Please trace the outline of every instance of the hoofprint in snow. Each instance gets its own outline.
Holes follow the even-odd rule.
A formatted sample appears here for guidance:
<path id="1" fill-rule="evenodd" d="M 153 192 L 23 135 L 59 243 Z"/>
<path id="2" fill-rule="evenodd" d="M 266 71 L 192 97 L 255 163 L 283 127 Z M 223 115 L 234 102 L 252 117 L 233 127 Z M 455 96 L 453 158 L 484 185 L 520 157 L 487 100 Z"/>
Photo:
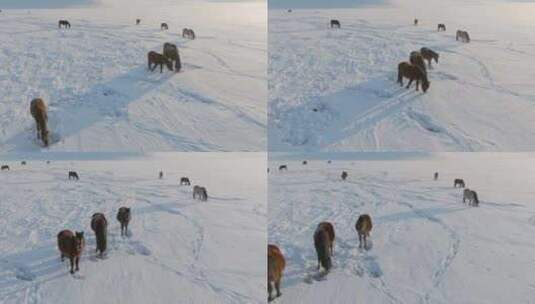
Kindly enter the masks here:
<path id="1" fill-rule="evenodd" d="M 535 193 L 531 190 L 535 174 L 535 154 L 443 154 L 429 155 L 407 154 L 338 154 L 328 153 L 321 155 L 274 155 L 269 164 L 270 169 L 268 192 L 268 243 L 278 245 L 286 258 L 286 267 L 282 281 L 282 295 L 274 303 L 517 303 L 532 303 L 535 296 L 535 243 L 532 238 L 535 231 Z M 332 270 L 326 275 L 320 275 L 316 269 L 317 262 L 312 235 L 318 223 L 323 221 L 333 222 L 336 235 Z M 370 250 L 359 250 L 355 224 L 359 215 L 365 213 L 371 214 L 373 225 L 369 240 L 373 245 Z M 462 189 L 453 187 L 454 178 L 464 178 L 467 187 L 479 193 L 480 207 L 471 207 L 462 202 Z M 278 172 L 277 167 L 282 164 L 288 164 L 288 170 Z M 343 170 L 348 172 L 348 179 L 342 182 L 340 175 Z M 433 173 L 439 171 L 439 180 L 433 181 Z M 308 165 L 300 164 L 308 157 Z"/>
<path id="2" fill-rule="evenodd" d="M 46 153 L 51 162 L 47 165 L 43 154 L 2 156 L 1 164 L 9 164 L 11 170 L 0 173 L 0 271 L 0 304 L 21 303 L 264 303 L 266 268 L 266 153 L 178 153 L 135 156 L 79 154 L 73 155 Z M 56 234 L 63 229 L 85 230 L 86 246 L 80 264 L 80 271 L 73 275 L 69 273 L 68 260 L 61 262 L 56 243 Z M 91 217 L 94 212 L 103 212 L 108 219 L 108 249 L 103 259 L 97 257 L 95 238 L 90 226 Z M 130 206 L 133 212 L 128 237 L 121 237 L 119 222 L 115 219 L 119 206 Z M 196 184 L 207 187 L 209 201 L 203 202 L 192 199 L 192 187 Z M 68 181 L 67 171 L 77 171 L 80 181 Z M 183 176 L 189 177 L 192 186 L 179 186 L 179 179 Z M 157 177 L 160 170 L 165 174 L 162 180 Z M 28 165 L 19 165 L 24 158 Z"/>
<path id="3" fill-rule="evenodd" d="M 535 72 L 531 67 L 535 59 L 534 25 L 531 18 L 535 12 L 535 4 L 526 2 L 435 0 L 428 1 L 395 0 L 391 1 L 370 1 L 378 4 L 358 6 L 359 1 L 345 1 L 357 7 L 342 9 L 295 9 L 291 12 L 279 9 L 269 9 L 269 70 L 268 138 L 270 151 L 383 151 L 388 150 L 421 151 L 532 151 L 535 147 L 535 90 L 533 83 Z M 440 56 L 438 64 L 428 71 L 431 85 L 426 94 L 401 87 L 396 83 L 398 62 L 409 61 L 409 53 L 425 46 L 437 51 Z M 468 31 L 472 39 L 470 43 L 456 42 L 455 33 L 459 29 Z M 339 19 L 342 29 L 329 29 L 330 19 Z M 438 23 L 446 24 L 447 31 L 436 32 Z M 419 26 L 413 26 L 414 17 L 419 19 Z"/>
<path id="4" fill-rule="evenodd" d="M 43 98 L 49 106 L 49 124 L 53 141 L 49 150 L 60 151 L 265 151 L 266 102 L 267 96 L 266 78 L 267 45 L 266 38 L 266 3 L 257 1 L 235 2 L 149 0 L 140 1 L 114 0 L 80 0 L 88 5 L 77 8 L 40 9 L 3 9 L 0 15 L 0 60 L 2 67 L 0 74 L 1 99 L 0 104 L 0 152 L 37 151 L 43 149 L 36 139 L 35 124 L 29 112 L 30 101 L 37 97 Z M 161 53 L 165 42 L 176 44 L 179 49 L 183 67 L 179 74 L 169 70 L 149 72 L 147 68 L 147 53 L 152 50 Z M 192 28 L 197 36 L 195 40 L 182 38 L 182 28 Z M 69 29 L 58 29 L 59 19 L 67 19 L 73 26 Z M 161 31 L 160 25 L 163 21 L 169 25 L 169 30 Z M 141 25 L 134 25 L 137 18 L 141 19 Z M 46 1 L 52 6 L 56 0 Z"/>

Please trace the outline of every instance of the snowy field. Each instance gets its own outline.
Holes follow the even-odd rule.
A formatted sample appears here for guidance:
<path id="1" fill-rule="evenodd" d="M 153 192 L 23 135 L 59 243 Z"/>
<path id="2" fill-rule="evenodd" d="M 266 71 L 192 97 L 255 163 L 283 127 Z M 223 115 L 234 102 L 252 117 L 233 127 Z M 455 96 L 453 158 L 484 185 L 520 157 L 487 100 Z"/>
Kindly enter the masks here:
<path id="1" fill-rule="evenodd" d="M 9 165 L 11 170 L 0 173 L 0 304 L 39 303 L 264 303 L 266 268 L 266 153 L 167 153 L 150 155 L 34 153 L 0 156 L 0 163 Z M 69 275 L 68 260 L 61 262 L 56 240 L 57 233 L 62 229 L 85 230 L 86 246 L 80 264 L 80 271 Z M 90 228 L 90 217 L 95 211 L 104 213 L 108 220 L 108 251 L 103 259 L 96 257 L 94 235 Z M 119 206 L 130 206 L 133 212 L 129 237 L 121 237 L 119 224 L 115 217 Z M 192 200 L 192 187 L 196 184 L 206 186 L 209 198 L 206 202 Z M 76 170 L 80 177 L 79 181 L 67 181 L 68 170 Z M 177 186 L 181 176 L 189 176 L 192 186 Z M 164 179 L 158 179 L 159 170 L 164 171 Z M 27 165 L 21 166 L 20 160 L 27 160 Z"/>
<path id="2" fill-rule="evenodd" d="M 532 187 L 535 176 L 535 154 L 375 154 L 331 154 L 321 155 L 274 155 L 270 162 L 268 210 L 268 242 L 280 246 L 287 262 L 282 283 L 282 296 L 273 303 L 529 303 L 535 303 L 535 244 L 533 237 L 535 230 L 535 192 Z M 317 274 L 313 234 L 317 224 L 323 221 L 333 222 L 336 233 L 333 267 L 327 275 L 323 277 Z M 359 214 L 370 213 L 374 226 L 370 236 L 371 250 L 359 250 L 355 224 Z M 479 192 L 480 207 L 470 207 L 462 203 L 462 190 L 453 186 L 453 178 L 463 178 L 468 187 Z M 278 172 L 277 167 L 282 164 L 288 164 L 288 171 Z M 340 174 L 344 169 L 349 175 L 346 181 L 341 181 Z M 433 181 L 433 173 L 439 171 L 439 180 Z M 308 158 L 308 165 L 302 165 L 300 161 Z"/>
<path id="3" fill-rule="evenodd" d="M 266 115 L 267 9 L 265 1 L 244 1 L 236 2 L 200 0 L 196 1 L 148 0 L 46 0 L 0 1 L 0 64 L 0 86 L 2 90 L 0 101 L 0 152 L 27 152 L 43 150 L 36 139 L 35 124 L 29 112 L 30 100 L 41 96 L 49 105 L 49 123 L 53 141 L 50 151 L 264 151 L 266 143 Z M 147 71 L 147 52 L 152 51 L 162 52 L 164 42 L 176 43 L 181 56 L 183 68 L 178 74 L 173 71 Z M 181 38 L 182 29 L 187 27 L 195 31 L 198 39 L 192 40 Z M 58 29 L 59 19 L 67 19 L 72 25 L 71 29 Z M 169 24 L 169 31 L 159 30 L 162 22 Z M 136 18 L 141 18 L 141 25 L 135 26 Z M 65 7 L 68 2 L 77 6 Z"/>
<path id="4" fill-rule="evenodd" d="M 327 7 L 315 8 L 321 1 L 315 0 L 308 7 L 306 1 L 296 0 L 292 12 L 286 12 L 294 3 L 274 0 L 275 5 L 269 9 L 269 77 L 268 134 L 270 151 L 387 151 L 392 150 L 415 151 L 532 151 L 535 147 L 535 89 L 533 82 L 535 71 L 532 67 L 535 60 L 535 24 L 532 17 L 535 13 L 535 3 L 531 1 L 430 0 L 426 1 L 402 0 L 322 1 Z M 432 85 L 426 94 L 402 88 L 396 83 L 398 62 L 409 60 L 409 53 L 426 46 L 440 53 L 439 62 L 427 73 Z M 471 43 L 462 43 L 454 40 L 457 29 L 467 30 L 472 38 Z M 329 29 L 329 22 L 332 18 L 341 21 L 341 29 Z M 446 24 L 447 32 L 437 32 L 437 23 Z M 413 26 L 414 17 L 419 19 L 419 26 Z"/>

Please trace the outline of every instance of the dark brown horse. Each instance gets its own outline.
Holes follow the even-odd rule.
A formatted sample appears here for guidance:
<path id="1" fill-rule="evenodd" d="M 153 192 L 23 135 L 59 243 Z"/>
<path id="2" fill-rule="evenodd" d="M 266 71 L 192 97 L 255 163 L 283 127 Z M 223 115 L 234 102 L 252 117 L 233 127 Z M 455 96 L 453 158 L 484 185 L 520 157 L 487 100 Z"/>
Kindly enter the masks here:
<path id="1" fill-rule="evenodd" d="M 445 24 L 438 24 L 437 29 L 437 31 L 446 31 L 446 27 Z"/>
<path id="2" fill-rule="evenodd" d="M 268 283 L 268 301 L 274 300 L 274 297 L 272 297 L 272 292 L 273 288 L 272 286 L 273 284 L 277 292 L 276 297 L 281 297 L 280 287 L 280 283 L 283 273 L 285 266 L 285 259 L 279 248 L 276 245 L 268 244 L 268 277 L 267 275 Z"/>
<path id="3" fill-rule="evenodd" d="M 418 91 L 420 82 L 422 82 L 422 87 L 424 94 L 430 86 L 426 73 L 419 67 L 408 62 L 401 62 L 398 66 L 398 83 L 403 87 L 403 77 L 408 78 L 409 82 L 405 88 L 409 88 L 413 81 L 416 80 L 416 91 Z"/>
<path id="4" fill-rule="evenodd" d="M 69 171 L 68 174 L 68 179 L 71 180 L 71 179 L 73 180 L 77 180 L 77 181 L 79 180 L 79 176 L 78 176 L 77 172 L 73 171 Z"/>
<path id="5" fill-rule="evenodd" d="M 63 28 L 61 27 L 67 28 L 71 28 L 71 25 L 69 21 L 65 20 L 59 20 L 58 24 L 58 28 Z"/>
<path id="6" fill-rule="evenodd" d="M 163 70 L 163 65 L 166 65 L 168 69 L 172 71 L 173 70 L 172 63 L 168 58 L 163 55 L 153 51 L 150 51 L 147 56 L 148 58 L 148 66 L 149 70 L 154 71 L 159 64 L 160 68 L 160 71 L 162 74 Z"/>
<path id="7" fill-rule="evenodd" d="M 345 171 L 343 171 L 341 175 L 342 180 L 346 180 L 347 176 L 348 178 L 348 173 Z"/>
<path id="8" fill-rule="evenodd" d="M 360 215 L 355 225 L 355 229 L 357 230 L 359 241 L 359 248 L 362 248 L 363 244 L 365 249 L 367 248 L 367 237 L 369 237 L 369 233 L 373 227 L 371 217 L 367 214 L 364 214 Z"/>
<path id="9" fill-rule="evenodd" d="M 287 172 L 288 168 L 287 165 L 280 165 L 278 169 L 279 171 L 286 170 Z"/>
<path id="10" fill-rule="evenodd" d="M 48 119 L 47 112 L 47 108 L 45 102 L 40 98 L 36 98 L 31 101 L 30 108 L 30 112 L 32 116 L 36 122 L 37 134 L 37 138 L 42 140 L 45 147 L 49 146 L 49 141 L 47 125 Z"/>
<path id="11" fill-rule="evenodd" d="M 85 246 L 84 232 L 75 232 L 73 235 L 73 232 L 69 230 L 64 230 L 57 234 L 58 247 L 61 254 L 61 261 L 64 261 L 65 257 L 69 258 L 71 267 L 70 272 L 73 275 L 75 271 L 79 271 L 79 260 Z"/>
<path id="12" fill-rule="evenodd" d="M 23 165 L 23 166 L 27 164 L 26 161 L 21 161 L 21 165 Z"/>
<path id="13" fill-rule="evenodd" d="M 307 165 L 308 163 L 305 159 L 302 163 L 302 165 Z"/>
<path id="14" fill-rule="evenodd" d="M 414 22 L 415 27 L 416 25 L 417 27 L 419 20 L 415 18 L 413 24 Z"/>
<path id="15" fill-rule="evenodd" d="M 92 217 L 91 224 L 91 228 L 94 232 L 96 237 L 96 251 L 100 253 L 98 254 L 102 257 L 105 250 L 107 246 L 107 221 L 103 213 L 95 213 Z"/>
<path id="16" fill-rule="evenodd" d="M 191 185 L 190 181 L 188 177 L 181 177 L 180 181 L 180 185 L 187 185 L 187 186 Z"/>
<path id="17" fill-rule="evenodd" d="M 160 171 L 159 174 L 159 179 L 163 179 L 163 175 L 164 177 L 163 171 Z"/>
<path id="18" fill-rule="evenodd" d="M 424 59 L 428 61 L 428 64 L 429 68 L 433 68 L 432 67 L 431 63 L 433 59 L 438 64 L 439 54 L 429 48 L 423 47 L 420 49 L 420 53 L 423 58 Z"/>
<path id="19" fill-rule="evenodd" d="M 128 230 L 128 225 L 131 219 L 131 209 L 127 207 L 120 207 L 117 214 L 117 219 L 120 223 L 121 227 L 121 236 L 126 235 Z"/>
<path id="20" fill-rule="evenodd" d="M 176 45 L 169 43 L 165 43 L 163 47 L 163 55 L 168 58 L 171 62 L 175 61 L 175 72 L 179 72 L 181 68 L 181 61 L 177 46 L 176 48 Z"/>
<path id="21" fill-rule="evenodd" d="M 330 27 L 333 28 L 341 28 L 341 24 L 340 24 L 339 20 L 332 19 L 330 22 Z"/>
<path id="22" fill-rule="evenodd" d="M 328 272 L 332 265 L 331 256 L 332 241 L 330 237 L 329 233 L 325 227 L 326 226 L 319 226 L 319 224 L 314 233 L 314 245 L 316 250 L 318 262 L 318 271 L 322 266 Z"/>
<path id="23" fill-rule="evenodd" d="M 329 222 L 322 222 L 320 223 L 319 223 L 317 228 L 320 229 L 324 229 L 327 231 L 331 242 L 330 243 L 330 247 L 329 247 L 331 255 L 332 257 L 334 254 L 334 249 L 335 235 L 334 226 Z"/>
<path id="24" fill-rule="evenodd" d="M 412 65 L 416 65 L 426 73 L 427 73 L 426 66 L 424 62 L 424 59 L 421 53 L 417 51 L 414 51 L 410 53 L 410 60 L 409 60 Z"/>
<path id="25" fill-rule="evenodd" d="M 454 180 L 454 188 L 457 188 L 458 185 L 460 188 L 464 188 L 465 187 L 465 183 L 463 179 L 457 178 L 455 179 Z"/>

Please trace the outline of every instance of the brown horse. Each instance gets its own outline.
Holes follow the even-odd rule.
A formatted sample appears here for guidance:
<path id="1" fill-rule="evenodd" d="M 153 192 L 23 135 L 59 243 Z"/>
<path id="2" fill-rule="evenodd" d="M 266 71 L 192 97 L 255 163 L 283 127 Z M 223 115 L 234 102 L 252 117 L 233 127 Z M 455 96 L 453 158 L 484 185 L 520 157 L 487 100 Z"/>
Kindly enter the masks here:
<path id="1" fill-rule="evenodd" d="M 371 231 L 372 227 L 372 222 L 371 217 L 367 214 L 364 214 L 360 215 L 355 225 L 355 228 L 357 231 L 359 239 L 359 248 L 362 248 L 362 244 L 366 250 L 367 246 L 367 237 L 369 237 L 369 232 Z"/>
<path id="2" fill-rule="evenodd" d="M 328 232 L 325 226 L 318 226 L 314 233 L 314 245 L 316 250 L 318 262 L 318 271 L 322 266 L 328 272 L 332 265 L 331 259 L 331 255 L 332 241 Z"/>
<path id="3" fill-rule="evenodd" d="M 341 175 L 342 180 L 346 180 L 347 176 L 348 178 L 348 173 L 345 171 L 343 171 Z"/>
<path id="4" fill-rule="evenodd" d="M 276 245 L 268 244 L 268 277 L 267 275 L 268 283 L 268 301 L 275 300 L 272 296 L 273 284 L 276 290 L 276 297 L 281 297 L 280 286 L 280 282 L 283 275 L 283 271 L 285 267 L 285 259 L 279 248 Z"/>
<path id="5" fill-rule="evenodd" d="M 160 171 L 159 174 L 159 179 L 163 179 L 163 175 L 164 177 L 163 171 Z"/>
<path id="6" fill-rule="evenodd" d="M 423 58 L 424 59 L 428 61 L 428 64 L 429 68 L 433 68 L 432 67 L 431 63 L 433 59 L 438 64 L 439 54 L 429 48 L 423 47 L 420 49 L 420 53 Z"/>
<path id="7" fill-rule="evenodd" d="M 78 176 L 77 172 L 73 171 L 69 171 L 68 174 L 68 179 L 71 180 L 71 179 L 73 180 L 77 180 L 77 181 L 79 180 L 79 176 Z"/>
<path id="8" fill-rule="evenodd" d="M 456 35 L 456 40 L 459 41 L 468 43 L 470 42 L 470 38 L 468 33 L 467 31 L 457 30 Z"/>
<path id="9" fill-rule="evenodd" d="M 74 274 L 75 271 L 79 271 L 79 260 L 85 246 L 84 232 L 75 232 L 75 234 L 69 230 L 64 230 L 57 234 L 58 246 L 59 250 L 61 254 L 61 261 L 64 261 L 65 256 L 69 258 L 71 268 L 69 273 Z"/>
<path id="10" fill-rule="evenodd" d="M 162 74 L 163 70 L 163 65 L 166 65 L 168 69 L 172 71 L 173 70 L 172 63 L 167 57 L 163 55 L 153 51 L 150 51 L 147 56 L 148 58 L 148 67 L 150 71 L 154 71 L 159 64 L 160 68 L 160 71 Z M 151 66 L 154 65 L 153 67 Z"/>
<path id="11" fill-rule="evenodd" d="M 117 214 L 116 219 L 120 222 L 121 228 L 121 236 L 126 235 L 128 230 L 128 225 L 131 219 L 131 209 L 127 207 L 120 207 Z"/>
<path id="12" fill-rule="evenodd" d="M 424 94 L 430 86 L 426 73 L 419 67 L 408 62 L 401 62 L 398 66 L 398 83 L 403 87 L 403 77 L 408 78 L 409 82 L 406 87 L 408 89 L 414 80 L 416 80 L 416 91 L 418 91 L 420 82 L 422 82 L 422 87 Z"/>
<path id="13" fill-rule="evenodd" d="M 335 233 L 333 225 L 329 222 L 321 222 L 318 226 L 317 228 L 320 229 L 324 229 L 327 231 L 331 242 L 330 243 L 330 251 L 332 257 L 334 254 L 334 247 L 335 237 Z"/>
<path id="14" fill-rule="evenodd" d="M 163 55 L 168 58 L 171 62 L 175 61 L 175 72 L 179 72 L 181 68 L 181 62 L 179 53 L 177 48 L 176 45 L 169 43 L 165 43 L 163 47 Z"/>
<path id="15" fill-rule="evenodd" d="M 58 24 L 58 28 L 63 28 L 61 27 L 67 28 L 71 28 L 71 25 L 69 21 L 65 20 L 59 20 Z"/>
<path id="16" fill-rule="evenodd" d="M 45 147 L 49 146 L 49 141 L 47 125 L 48 118 L 47 113 L 47 108 L 45 102 L 40 98 L 36 98 L 31 101 L 30 108 L 30 112 L 32 116 L 36 122 L 37 134 L 37 138 L 42 140 Z"/>
<path id="17" fill-rule="evenodd" d="M 427 73 L 426 68 L 424 61 L 424 59 L 421 53 L 417 51 L 414 51 L 410 53 L 410 55 L 409 60 L 412 65 L 416 65 L 426 73 Z"/>
<path id="18" fill-rule="evenodd" d="M 96 251 L 100 253 L 98 254 L 102 257 L 105 250 L 107 246 L 107 221 L 103 213 L 95 213 L 92 217 L 91 224 L 91 228 L 94 232 L 96 237 Z"/>
<path id="19" fill-rule="evenodd" d="M 443 24 L 438 24 L 437 27 L 437 31 L 446 31 L 446 26 Z"/>

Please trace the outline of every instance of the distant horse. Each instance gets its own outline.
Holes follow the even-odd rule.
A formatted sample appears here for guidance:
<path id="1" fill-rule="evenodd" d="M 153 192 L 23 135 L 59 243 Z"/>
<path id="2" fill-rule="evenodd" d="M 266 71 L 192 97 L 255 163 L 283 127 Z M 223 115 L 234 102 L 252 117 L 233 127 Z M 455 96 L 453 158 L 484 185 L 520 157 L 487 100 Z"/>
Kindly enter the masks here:
<path id="1" fill-rule="evenodd" d="M 105 250 L 107 246 L 107 221 L 103 213 L 96 213 L 92 215 L 91 225 L 91 229 L 94 231 L 96 239 L 96 251 L 100 253 L 98 254 L 102 257 Z"/>
<path id="2" fill-rule="evenodd" d="M 410 53 L 410 55 L 409 60 L 411 64 L 416 66 L 426 73 L 427 73 L 426 68 L 426 66 L 424 62 L 424 59 L 421 53 L 417 51 L 414 51 Z"/>
<path id="3" fill-rule="evenodd" d="M 163 55 L 168 58 L 171 62 L 175 61 L 175 72 L 179 72 L 181 68 L 181 61 L 179 53 L 177 48 L 176 45 L 169 43 L 165 43 L 163 47 Z"/>
<path id="4" fill-rule="evenodd" d="M 69 21 L 65 20 L 59 20 L 58 24 L 58 28 L 63 28 L 61 27 L 67 28 L 71 28 L 71 25 Z"/>
<path id="5" fill-rule="evenodd" d="M 168 30 L 169 27 L 168 27 L 167 23 L 161 23 L 161 30 Z"/>
<path id="6" fill-rule="evenodd" d="M 307 161 L 305 159 L 302 163 L 302 165 L 307 165 Z"/>
<path id="7" fill-rule="evenodd" d="M 314 233 L 314 245 L 316 250 L 318 262 L 318 271 L 322 266 L 328 272 L 332 265 L 331 259 L 331 255 L 332 241 L 328 232 L 325 226 L 318 226 Z"/>
<path id="8" fill-rule="evenodd" d="M 414 25 L 417 26 L 419 21 L 419 20 L 415 18 L 414 21 Z"/>
<path id="9" fill-rule="evenodd" d="M 476 192 L 467 188 L 463 192 L 463 203 L 466 203 L 467 199 L 470 206 L 476 206 L 476 208 L 479 204 L 478 196 Z"/>
<path id="10" fill-rule="evenodd" d="M 456 35 L 456 40 L 458 41 L 460 40 L 462 42 L 469 43 L 470 41 L 470 39 L 469 35 L 467 31 L 457 30 Z"/>
<path id="11" fill-rule="evenodd" d="M 121 228 L 121 236 L 126 235 L 128 230 L 128 225 L 131 219 L 131 208 L 127 207 L 120 207 L 118 210 L 117 216 L 116 217 L 119 222 L 120 222 Z"/>
<path id="12" fill-rule="evenodd" d="M 58 248 L 61 254 L 61 261 L 64 261 L 64 257 L 68 257 L 70 261 L 70 273 L 74 274 L 75 271 L 79 271 L 79 260 L 85 246 L 84 232 L 75 232 L 73 235 L 73 232 L 69 230 L 63 230 L 57 234 Z"/>
<path id="13" fill-rule="evenodd" d="M 193 199 L 195 199 L 197 198 L 202 201 L 207 201 L 208 197 L 206 188 L 196 185 L 193 189 Z"/>
<path id="14" fill-rule="evenodd" d="M 136 19 L 136 25 L 139 25 L 141 21 L 141 19 Z"/>
<path id="15" fill-rule="evenodd" d="M 406 87 L 408 89 L 414 80 L 416 80 L 416 91 L 418 91 L 420 82 L 422 82 L 422 87 L 424 94 L 430 86 L 426 73 L 419 67 L 408 62 L 401 62 L 398 66 L 398 83 L 403 87 L 403 77 L 408 78 L 409 82 Z"/>
<path id="16" fill-rule="evenodd" d="M 458 185 L 460 188 L 464 188 L 465 187 L 465 183 L 463 179 L 456 178 L 455 180 L 454 178 L 454 188 L 457 188 Z"/>
<path id="17" fill-rule="evenodd" d="M 345 171 L 343 171 L 341 175 L 342 180 L 346 180 L 347 176 L 348 178 L 348 173 Z"/>
<path id="18" fill-rule="evenodd" d="M 164 175 L 162 170 L 161 172 L 160 170 L 159 175 L 159 179 L 163 179 L 163 175 Z"/>
<path id="19" fill-rule="evenodd" d="M 359 248 L 362 248 L 363 244 L 365 249 L 367 248 L 367 239 L 369 236 L 369 234 L 373 227 L 371 217 L 367 214 L 364 214 L 360 215 L 355 225 L 355 228 L 357 231 L 359 239 Z"/>
<path id="20" fill-rule="evenodd" d="M 437 31 L 446 31 L 446 27 L 445 24 L 438 24 L 437 29 Z"/>
<path id="21" fill-rule="evenodd" d="M 280 165 L 278 169 L 279 171 L 286 170 L 287 171 L 288 170 L 287 165 Z"/>
<path id="22" fill-rule="evenodd" d="M 433 59 L 438 64 L 439 54 L 429 48 L 423 47 L 420 49 L 420 53 L 423 58 L 424 59 L 428 61 L 428 64 L 429 68 L 433 68 L 432 67 L 431 63 Z"/>
<path id="23" fill-rule="evenodd" d="M 36 123 L 37 134 L 37 138 L 42 140 L 45 147 L 49 146 L 49 139 L 47 125 L 48 118 L 47 113 L 47 108 L 45 102 L 40 98 L 36 98 L 31 101 L 30 108 L 30 112 Z"/>
<path id="24" fill-rule="evenodd" d="M 288 9 L 287 12 L 290 13 L 292 12 L 292 9 Z"/>
<path id="25" fill-rule="evenodd" d="M 279 248 L 276 245 L 268 244 L 268 277 L 267 275 L 268 283 L 268 302 L 275 299 L 272 297 L 273 283 L 276 290 L 276 297 L 281 297 L 280 286 L 280 282 L 283 275 L 283 271 L 285 267 L 285 259 Z"/>
<path id="26" fill-rule="evenodd" d="M 11 168 L 7 165 L 2 165 L 0 169 L 2 171 L 6 170 L 9 171 L 10 169 Z"/>
<path id="27" fill-rule="evenodd" d="M 330 22 L 330 27 L 333 28 L 341 28 L 341 24 L 340 24 L 339 20 L 332 19 Z"/>
<path id="28" fill-rule="evenodd" d="M 195 35 L 194 31 L 192 29 L 184 28 L 182 32 L 182 37 L 185 38 L 186 38 L 194 40 L 196 36 Z"/>
<path id="29" fill-rule="evenodd" d="M 162 74 L 163 70 L 163 65 L 166 65 L 168 69 L 172 71 L 173 69 L 172 62 L 165 56 L 154 51 L 150 51 L 147 56 L 148 58 L 148 67 L 150 71 L 154 71 L 159 64 L 160 68 L 160 71 Z M 153 67 L 151 66 L 154 65 Z"/>
<path id="30" fill-rule="evenodd" d="M 327 163 L 330 164 L 333 162 L 330 160 L 328 160 Z"/>
<path id="31" fill-rule="evenodd" d="M 187 185 L 187 186 L 191 185 L 190 181 L 188 177 L 181 177 L 180 181 L 180 185 Z"/>
<path id="32" fill-rule="evenodd" d="M 26 165 L 27 164 L 26 161 L 21 161 L 21 165 Z"/>
<path id="33" fill-rule="evenodd" d="M 436 172 L 434 174 L 434 179 L 435 181 L 438 180 L 439 176 L 439 174 L 440 173 Z"/>
<path id="34" fill-rule="evenodd" d="M 71 180 L 71 179 L 73 180 L 77 180 L 77 181 L 79 180 L 79 176 L 78 176 L 77 172 L 73 171 L 69 171 L 68 174 L 68 179 Z"/>

